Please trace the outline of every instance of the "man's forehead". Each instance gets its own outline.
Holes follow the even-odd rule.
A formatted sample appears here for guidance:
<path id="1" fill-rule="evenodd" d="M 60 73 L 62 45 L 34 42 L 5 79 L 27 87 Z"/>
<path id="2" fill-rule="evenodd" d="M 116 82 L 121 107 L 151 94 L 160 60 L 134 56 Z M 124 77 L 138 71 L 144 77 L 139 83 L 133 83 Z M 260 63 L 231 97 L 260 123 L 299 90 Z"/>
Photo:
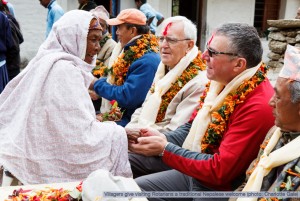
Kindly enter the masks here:
<path id="1" fill-rule="evenodd" d="M 276 83 L 274 89 L 276 93 L 279 93 L 283 91 L 288 90 L 288 85 L 289 85 L 291 81 L 289 79 L 278 77 L 276 81 Z"/>
<path id="2" fill-rule="evenodd" d="M 184 29 L 180 27 L 178 29 L 178 26 L 181 26 L 182 22 L 178 21 L 174 22 L 171 22 L 166 25 L 162 30 L 161 35 L 164 36 L 171 36 L 184 35 Z"/>

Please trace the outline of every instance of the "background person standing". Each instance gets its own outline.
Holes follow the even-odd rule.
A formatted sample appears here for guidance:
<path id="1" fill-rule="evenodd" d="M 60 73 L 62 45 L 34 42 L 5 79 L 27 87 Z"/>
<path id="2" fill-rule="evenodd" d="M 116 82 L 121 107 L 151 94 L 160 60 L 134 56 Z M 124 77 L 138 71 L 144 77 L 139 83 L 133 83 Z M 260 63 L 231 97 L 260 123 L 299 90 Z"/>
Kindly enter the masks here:
<path id="1" fill-rule="evenodd" d="M 89 10 L 93 9 L 97 7 L 97 4 L 92 0 L 78 0 L 79 5 L 80 4 L 78 9 L 80 10 L 91 11 Z"/>
<path id="2" fill-rule="evenodd" d="M 64 15 L 64 11 L 59 4 L 57 4 L 56 0 L 39 0 L 41 5 L 48 9 L 47 22 L 46 34 L 46 38 L 47 38 L 51 30 L 54 23 L 55 22 L 59 19 Z"/>
<path id="3" fill-rule="evenodd" d="M 152 32 L 154 35 L 156 31 L 156 27 L 160 25 L 164 19 L 163 15 L 155 10 L 151 5 L 147 3 L 147 0 L 135 0 L 135 5 L 136 3 L 137 8 L 145 14 L 147 19 L 147 23 L 150 27 L 151 32 Z"/>
<path id="4" fill-rule="evenodd" d="M 2 92 L 9 80 L 7 71 L 6 62 L 7 53 L 12 46 L 12 37 L 11 30 L 8 19 L 1 11 L 0 13 L 0 93 Z"/>

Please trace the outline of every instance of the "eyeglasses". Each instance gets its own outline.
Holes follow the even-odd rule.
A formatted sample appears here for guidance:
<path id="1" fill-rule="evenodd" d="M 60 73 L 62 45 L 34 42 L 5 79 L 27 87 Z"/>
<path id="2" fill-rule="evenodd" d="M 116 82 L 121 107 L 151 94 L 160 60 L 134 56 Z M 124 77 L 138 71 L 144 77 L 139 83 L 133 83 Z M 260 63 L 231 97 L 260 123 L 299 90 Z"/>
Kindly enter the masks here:
<path id="1" fill-rule="evenodd" d="M 165 39 L 167 43 L 170 44 L 175 44 L 180 41 L 190 40 L 192 39 L 177 39 L 168 37 L 160 36 L 158 37 L 157 37 L 159 41 L 159 43 L 163 43 L 163 42 Z"/>
<path id="2" fill-rule="evenodd" d="M 207 46 L 206 46 L 209 56 L 212 57 L 214 53 L 216 55 L 221 54 L 233 56 L 238 56 L 238 54 L 234 53 L 220 52 L 215 51 L 211 49 Z"/>

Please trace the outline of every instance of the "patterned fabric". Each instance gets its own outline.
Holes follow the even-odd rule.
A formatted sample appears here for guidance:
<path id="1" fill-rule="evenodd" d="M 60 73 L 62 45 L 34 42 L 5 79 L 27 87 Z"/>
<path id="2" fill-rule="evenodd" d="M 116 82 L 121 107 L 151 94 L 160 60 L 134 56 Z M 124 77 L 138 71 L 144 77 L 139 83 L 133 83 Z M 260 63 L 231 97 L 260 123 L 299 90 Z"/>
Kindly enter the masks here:
<path id="1" fill-rule="evenodd" d="M 84 62 L 87 44 L 87 35 L 90 22 L 93 17 L 90 12 L 74 10 L 67 13 L 54 25 L 53 30 L 39 49 L 37 54 L 23 71 L 9 83 L 0 96 L 0 114 L 5 114 L 0 116 L 0 163 L 23 183 L 28 184 L 67 182 L 83 180 L 93 171 L 101 168 L 110 171 L 113 175 L 124 176 L 132 176 L 128 159 L 127 138 L 123 128 L 113 123 L 102 123 L 96 120 L 95 112 L 87 89 L 94 78 L 90 72 L 94 66 Z"/>
<path id="2" fill-rule="evenodd" d="M 281 70 L 279 74 L 279 77 L 281 77 L 293 80 L 300 82 L 300 56 L 299 58 L 300 53 L 300 49 L 292 46 L 290 45 L 288 45 L 285 54 L 284 61 L 284 65 Z"/>
<path id="3" fill-rule="evenodd" d="M 274 168 L 271 171 L 268 175 L 264 177 L 261 189 L 261 191 L 269 191 L 273 192 L 286 191 L 293 191 L 300 190 L 300 158 L 297 158 L 284 165 Z M 297 137 L 300 136 L 300 132 L 282 132 L 282 136 L 279 140 L 272 152 L 284 146 Z M 290 199 L 288 198 L 283 198 L 282 200 L 286 201 Z M 265 198 L 261 198 L 260 200 L 265 200 Z M 275 198 L 271 199 L 275 201 Z"/>

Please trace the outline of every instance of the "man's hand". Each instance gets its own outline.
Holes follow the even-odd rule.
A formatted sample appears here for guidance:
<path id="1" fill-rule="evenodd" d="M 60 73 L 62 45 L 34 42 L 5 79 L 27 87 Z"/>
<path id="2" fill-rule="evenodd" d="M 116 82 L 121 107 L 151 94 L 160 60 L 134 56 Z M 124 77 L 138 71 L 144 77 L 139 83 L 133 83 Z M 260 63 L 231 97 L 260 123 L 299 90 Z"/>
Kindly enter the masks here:
<path id="1" fill-rule="evenodd" d="M 157 130 L 153 128 L 142 128 L 141 130 L 140 128 L 141 135 L 142 137 L 153 136 L 163 136 L 161 137 L 165 136 L 165 135 L 161 133 Z"/>
<path id="2" fill-rule="evenodd" d="M 137 139 L 141 136 L 141 133 L 139 128 L 125 128 L 125 129 L 127 136 L 128 140 L 128 144 L 133 143 L 137 143 Z"/>
<path id="3" fill-rule="evenodd" d="M 139 154 L 146 156 L 157 156 L 162 153 L 167 143 L 167 141 L 166 137 L 162 136 L 149 136 L 147 137 L 140 137 L 137 139 L 137 143 L 129 143 L 128 147 L 131 152 Z"/>
<path id="4" fill-rule="evenodd" d="M 128 139 L 128 143 L 137 143 L 137 139 L 140 137 L 158 136 L 164 137 L 165 139 L 165 135 L 161 133 L 155 129 L 151 128 L 125 128 L 127 135 Z"/>

